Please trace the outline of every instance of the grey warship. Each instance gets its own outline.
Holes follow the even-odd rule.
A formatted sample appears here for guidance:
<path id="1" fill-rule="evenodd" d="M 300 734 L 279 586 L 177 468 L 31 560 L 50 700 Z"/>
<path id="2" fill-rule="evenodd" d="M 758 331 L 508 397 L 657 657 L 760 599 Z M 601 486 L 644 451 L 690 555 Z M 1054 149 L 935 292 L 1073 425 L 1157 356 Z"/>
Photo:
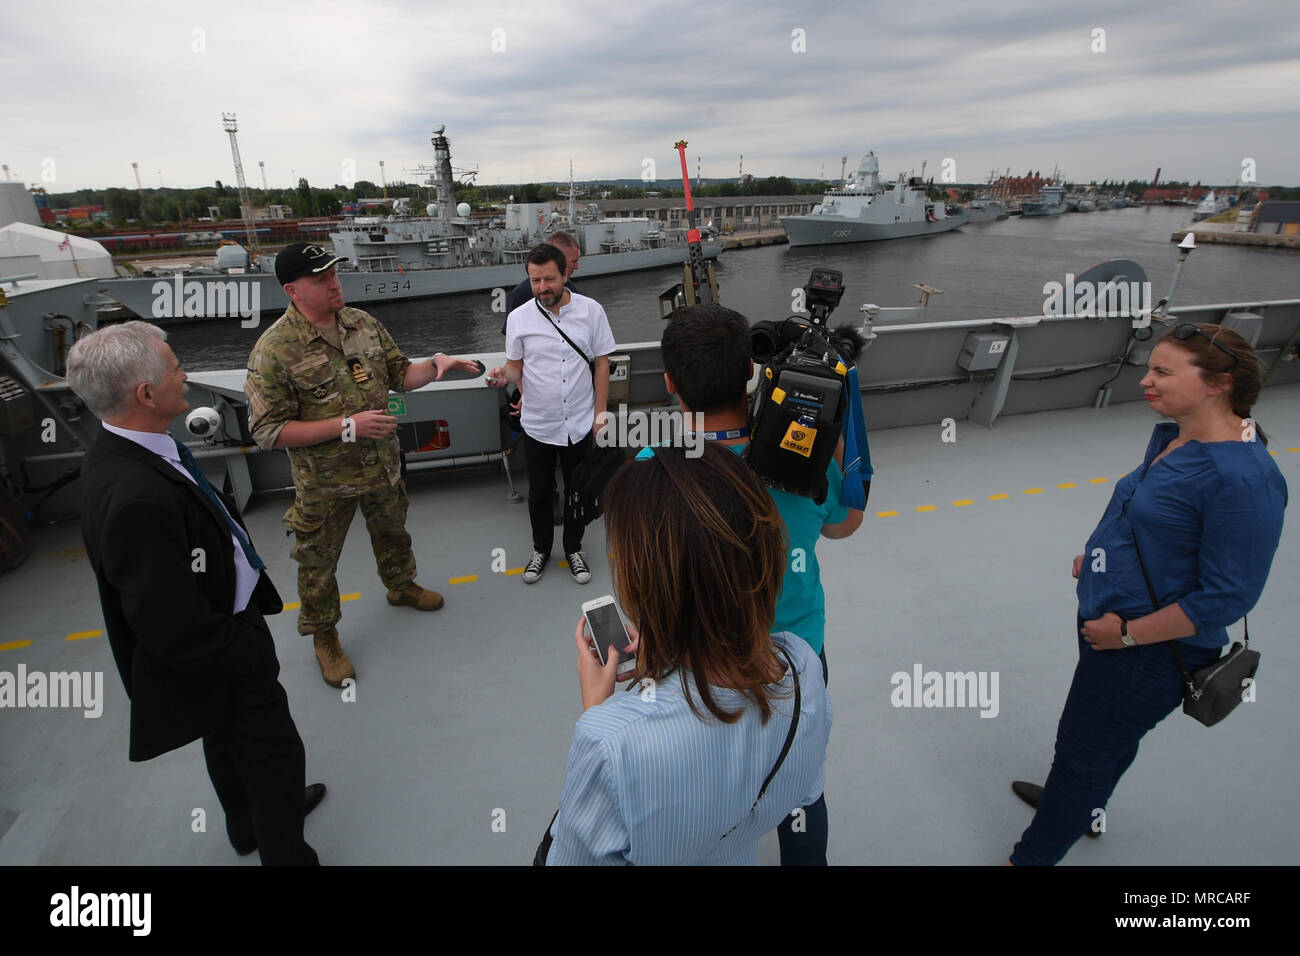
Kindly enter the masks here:
<path id="1" fill-rule="evenodd" d="M 530 248 L 558 229 L 574 234 L 582 252 L 583 278 L 677 265 L 686 256 L 685 230 L 663 228 L 649 217 L 604 219 L 593 203 L 579 209 L 571 181 L 567 209 L 563 213 L 548 203 L 508 203 L 503 223 L 485 225 L 471 218 L 469 205 L 456 203 L 450 146 L 443 125 L 433 131 L 434 162 L 425 185 L 434 190 L 436 198 L 427 205 L 424 216 L 414 215 L 409 200 L 397 200 L 390 216 L 356 217 L 329 234 L 336 253 L 348 259 L 338 270 L 347 302 L 357 305 L 514 287 L 524 275 L 523 260 Z M 99 280 L 98 291 L 146 320 L 157 321 L 226 318 L 237 314 L 228 304 L 233 300 L 244 305 L 244 311 L 282 311 L 289 303 L 274 276 L 274 255 L 251 258 L 239 247 L 225 247 L 243 253 L 208 270 Z M 707 239 L 700 250 L 707 260 L 718 257 L 723 243 Z"/>
<path id="2" fill-rule="evenodd" d="M 901 173 L 895 182 L 885 185 L 880 182 L 878 158 L 869 150 L 863 157 L 858 168 L 839 189 L 828 191 L 809 214 L 782 217 L 782 225 L 792 246 L 822 245 L 894 239 L 951 231 L 971 220 L 966 213 L 949 214 L 944 202 L 929 200 L 921 178 L 907 178 Z"/>

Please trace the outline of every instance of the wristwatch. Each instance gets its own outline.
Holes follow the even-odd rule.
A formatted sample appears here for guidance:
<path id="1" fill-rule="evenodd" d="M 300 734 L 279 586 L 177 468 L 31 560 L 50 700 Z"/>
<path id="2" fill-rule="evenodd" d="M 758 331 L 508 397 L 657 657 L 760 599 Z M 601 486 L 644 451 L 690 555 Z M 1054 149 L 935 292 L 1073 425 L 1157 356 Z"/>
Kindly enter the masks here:
<path id="1" fill-rule="evenodd" d="M 1120 635 L 1122 643 L 1126 646 L 1130 647 L 1137 646 L 1136 640 L 1128 633 L 1128 623 L 1121 618 L 1120 625 Z"/>

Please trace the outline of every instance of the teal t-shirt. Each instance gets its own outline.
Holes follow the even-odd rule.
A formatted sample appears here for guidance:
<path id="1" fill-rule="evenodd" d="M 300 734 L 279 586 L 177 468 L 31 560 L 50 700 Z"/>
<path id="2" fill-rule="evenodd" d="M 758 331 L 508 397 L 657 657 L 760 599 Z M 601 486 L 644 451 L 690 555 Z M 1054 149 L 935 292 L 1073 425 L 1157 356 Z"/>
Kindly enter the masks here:
<path id="1" fill-rule="evenodd" d="M 822 525 L 843 522 L 848 516 L 848 508 L 842 504 L 841 491 L 843 476 L 839 465 L 832 458 L 827 467 L 828 489 L 826 500 L 819 505 L 809 498 L 774 489 L 768 489 L 785 524 L 789 548 L 786 568 L 776 606 L 772 633 L 787 631 L 804 639 L 816 654 L 823 651 L 825 633 L 825 602 L 816 550 Z M 639 461 L 653 456 L 653 447 L 645 447 L 636 456 Z M 747 444 L 726 446 L 738 454 L 744 454 Z"/>

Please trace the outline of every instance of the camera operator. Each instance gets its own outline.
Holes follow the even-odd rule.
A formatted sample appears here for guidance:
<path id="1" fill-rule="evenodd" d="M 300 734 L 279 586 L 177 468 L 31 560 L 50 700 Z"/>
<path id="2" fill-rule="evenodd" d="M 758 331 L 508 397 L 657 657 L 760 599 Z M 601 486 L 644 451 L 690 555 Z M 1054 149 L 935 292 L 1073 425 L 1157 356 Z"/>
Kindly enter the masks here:
<path id="1" fill-rule="evenodd" d="M 749 442 L 749 418 L 746 386 L 753 373 L 750 325 L 743 315 L 716 304 L 678 308 L 672 315 L 661 341 L 667 390 L 679 398 L 683 414 L 702 413 L 705 439 L 743 454 Z M 841 499 L 842 472 L 839 451 L 827 466 L 828 492 L 821 505 L 810 498 L 768 488 L 787 530 L 789 552 L 775 612 L 773 633 L 790 632 L 802 638 L 820 657 L 825 678 L 828 669 L 824 650 L 825 602 L 816 551 L 819 536 L 834 539 L 849 537 L 862 524 L 863 510 L 845 507 Z M 795 832 L 789 815 L 779 828 L 782 865 L 826 865 L 827 815 L 824 795 L 805 809 L 806 831 Z M 638 458 L 653 453 L 647 449 Z"/>

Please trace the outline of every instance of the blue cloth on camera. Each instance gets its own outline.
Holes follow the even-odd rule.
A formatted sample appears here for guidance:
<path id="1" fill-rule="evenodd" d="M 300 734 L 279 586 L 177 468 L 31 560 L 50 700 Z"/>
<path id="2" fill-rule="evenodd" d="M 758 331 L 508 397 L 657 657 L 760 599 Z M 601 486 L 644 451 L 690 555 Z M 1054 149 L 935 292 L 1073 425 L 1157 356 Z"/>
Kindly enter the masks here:
<path id="1" fill-rule="evenodd" d="M 867 495 L 865 484 L 873 479 L 874 471 L 871 461 L 857 369 L 851 365 L 846 376 L 846 411 L 843 422 L 842 433 L 845 444 L 843 458 L 842 500 L 846 507 L 861 510 L 865 509 Z"/>
<path id="2" fill-rule="evenodd" d="M 788 634 L 773 637 L 786 648 L 801 680 L 801 718 L 789 752 L 757 807 L 750 811 L 762 783 L 773 768 L 790 728 L 794 699 L 792 681 L 783 657 L 777 656 L 787 673 L 780 685 L 788 696 L 772 701 L 773 712 L 764 726 L 757 708 L 737 691 L 712 686 L 715 701 L 726 710 L 745 709 L 736 723 L 723 724 L 703 707 L 690 675 L 680 669 L 653 687 L 653 699 L 647 699 L 649 688 L 616 691 L 608 700 L 587 710 L 576 723 L 547 865 L 757 865 L 757 840 L 774 830 L 793 809 L 812 805 L 823 792 L 825 759 L 832 714 L 819 659 L 804 642 Z M 692 699 L 704 719 L 692 712 L 684 695 L 683 680 L 689 684 Z"/>
<path id="3" fill-rule="evenodd" d="M 786 528 L 789 548 L 786 568 L 777 602 L 773 633 L 787 631 L 803 638 L 817 655 L 823 651 L 825 630 L 825 598 L 816 551 L 823 525 L 843 522 L 848 516 L 848 511 L 841 498 L 842 472 L 833 458 L 827 465 L 828 492 L 825 501 L 819 505 L 810 498 L 775 489 L 768 489 Z M 645 460 L 653 456 L 653 447 L 646 447 L 637 454 L 637 460 Z M 725 446 L 738 454 L 744 454 L 747 443 Z"/>
<path id="4" fill-rule="evenodd" d="M 1207 648 L 1219 647 L 1229 641 L 1225 627 L 1241 618 L 1254 606 L 1262 592 L 1280 537 L 1288 490 L 1278 467 L 1260 441 L 1188 442 L 1153 465 L 1152 461 L 1179 434 L 1176 423 L 1161 423 L 1155 427 L 1143 464 L 1118 482 L 1103 518 L 1087 543 L 1078 581 L 1079 614 L 1085 622 L 1112 611 L 1127 621 L 1153 612 L 1134 543 L 1134 530 L 1151 583 L 1161 607 L 1176 601 L 1198 630 L 1186 643 Z"/>

